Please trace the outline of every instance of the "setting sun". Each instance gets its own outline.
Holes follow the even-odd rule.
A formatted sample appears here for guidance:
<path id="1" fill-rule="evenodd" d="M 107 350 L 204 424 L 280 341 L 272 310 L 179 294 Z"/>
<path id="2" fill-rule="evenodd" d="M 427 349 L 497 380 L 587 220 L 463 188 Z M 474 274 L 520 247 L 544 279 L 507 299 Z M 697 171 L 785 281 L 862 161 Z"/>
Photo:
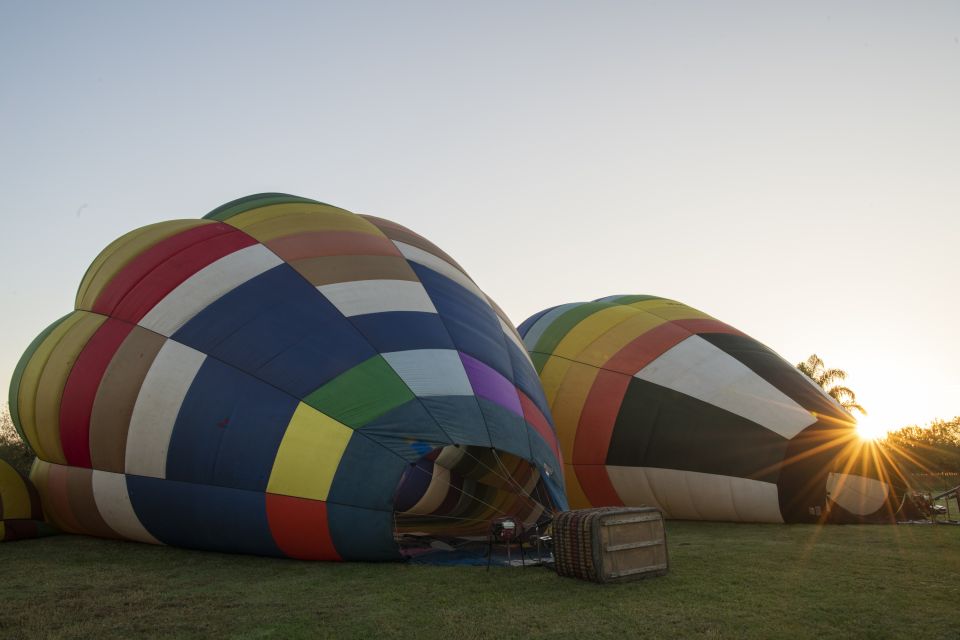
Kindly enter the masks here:
<path id="1" fill-rule="evenodd" d="M 881 439 L 887 435 L 891 428 L 887 422 L 875 418 L 870 415 L 864 415 L 857 418 L 857 432 L 860 438 L 864 440 L 876 440 Z"/>

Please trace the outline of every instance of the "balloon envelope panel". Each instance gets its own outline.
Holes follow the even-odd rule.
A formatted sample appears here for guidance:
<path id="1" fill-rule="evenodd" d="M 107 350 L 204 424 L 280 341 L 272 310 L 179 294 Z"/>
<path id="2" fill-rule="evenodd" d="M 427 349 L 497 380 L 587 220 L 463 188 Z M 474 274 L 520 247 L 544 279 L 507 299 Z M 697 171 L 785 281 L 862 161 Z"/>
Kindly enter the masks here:
<path id="1" fill-rule="evenodd" d="M 809 379 L 767 347 L 734 328 L 686 305 L 654 296 L 633 295 L 563 305 L 539 312 L 518 328 L 541 378 L 560 438 L 566 472 L 568 496 L 573 507 L 655 505 L 670 517 L 682 519 L 767 522 L 848 521 L 889 517 L 893 492 L 856 434 L 854 419 Z"/>
<path id="2" fill-rule="evenodd" d="M 524 462 L 550 508 L 566 506 L 557 442 L 537 376 L 513 326 L 452 258 L 427 240 L 400 225 L 294 196 L 263 193 L 226 204 L 201 219 L 165 221 L 136 230 L 111 243 L 94 261 L 80 282 L 75 310 L 46 329 L 25 352 L 11 386 L 11 408 L 17 425 L 40 459 L 33 475 L 52 520 L 66 531 L 215 550 L 320 559 L 389 559 L 397 557 L 394 504 L 400 481 L 413 472 L 434 474 L 421 460 L 445 449 L 462 447 L 466 456 L 492 450 Z M 535 502 L 508 483 L 499 483 L 486 500 L 451 506 L 452 500 L 435 504 L 437 519 L 483 518 L 491 508 L 530 518 Z M 404 505 L 419 502 L 409 486 L 401 492 Z M 464 490 L 448 483 L 444 491 Z"/>
<path id="3" fill-rule="evenodd" d="M 0 460 L 0 543 L 31 538 L 50 533 L 49 527 L 45 525 L 39 496 L 33 484 L 19 473 L 7 462 Z"/>

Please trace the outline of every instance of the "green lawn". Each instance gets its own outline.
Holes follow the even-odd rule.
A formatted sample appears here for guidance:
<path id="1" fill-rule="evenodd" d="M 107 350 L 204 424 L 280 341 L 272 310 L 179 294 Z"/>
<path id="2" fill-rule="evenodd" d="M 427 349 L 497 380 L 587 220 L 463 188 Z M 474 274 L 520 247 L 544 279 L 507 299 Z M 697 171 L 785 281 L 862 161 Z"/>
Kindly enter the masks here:
<path id="1" fill-rule="evenodd" d="M 793 526 L 671 522 L 668 528 L 672 569 L 666 577 L 618 585 L 597 585 L 559 577 L 545 568 L 518 568 L 436 567 L 395 564 L 327 564 L 216 554 L 68 536 L 0 545 L 0 638 L 128 638 L 134 636 L 276 638 L 332 636 L 364 638 L 390 636 L 413 638 L 580 637 L 821 638 L 957 638 L 960 633 L 960 526 Z"/>

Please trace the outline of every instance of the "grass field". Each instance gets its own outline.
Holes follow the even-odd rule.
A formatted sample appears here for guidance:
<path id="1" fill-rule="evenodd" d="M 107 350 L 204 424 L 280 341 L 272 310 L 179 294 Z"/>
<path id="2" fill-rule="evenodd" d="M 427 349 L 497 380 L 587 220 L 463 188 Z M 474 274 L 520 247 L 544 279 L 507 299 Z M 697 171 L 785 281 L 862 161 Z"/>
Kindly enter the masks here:
<path id="1" fill-rule="evenodd" d="M 0 545 L 0 638 L 236 637 L 240 638 L 355 637 L 459 638 L 537 637 L 851 638 L 957 638 L 960 634 L 960 526 L 795 526 L 670 522 L 668 532 L 672 567 L 669 576 L 619 585 L 597 585 L 559 577 L 544 568 L 431 567 L 402 564 L 324 564 L 199 552 L 69 536 Z"/>

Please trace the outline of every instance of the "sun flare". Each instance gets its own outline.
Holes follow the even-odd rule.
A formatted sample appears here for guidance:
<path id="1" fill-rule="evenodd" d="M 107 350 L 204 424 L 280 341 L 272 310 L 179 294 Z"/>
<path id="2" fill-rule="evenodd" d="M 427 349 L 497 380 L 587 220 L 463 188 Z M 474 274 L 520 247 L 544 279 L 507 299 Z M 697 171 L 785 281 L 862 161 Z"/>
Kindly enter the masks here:
<path id="1" fill-rule="evenodd" d="M 871 416 L 867 415 L 858 417 L 857 422 L 857 432 L 860 439 L 869 441 L 881 439 L 886 436 L 890 429 L 883 421 L 879 421 Z"/>

